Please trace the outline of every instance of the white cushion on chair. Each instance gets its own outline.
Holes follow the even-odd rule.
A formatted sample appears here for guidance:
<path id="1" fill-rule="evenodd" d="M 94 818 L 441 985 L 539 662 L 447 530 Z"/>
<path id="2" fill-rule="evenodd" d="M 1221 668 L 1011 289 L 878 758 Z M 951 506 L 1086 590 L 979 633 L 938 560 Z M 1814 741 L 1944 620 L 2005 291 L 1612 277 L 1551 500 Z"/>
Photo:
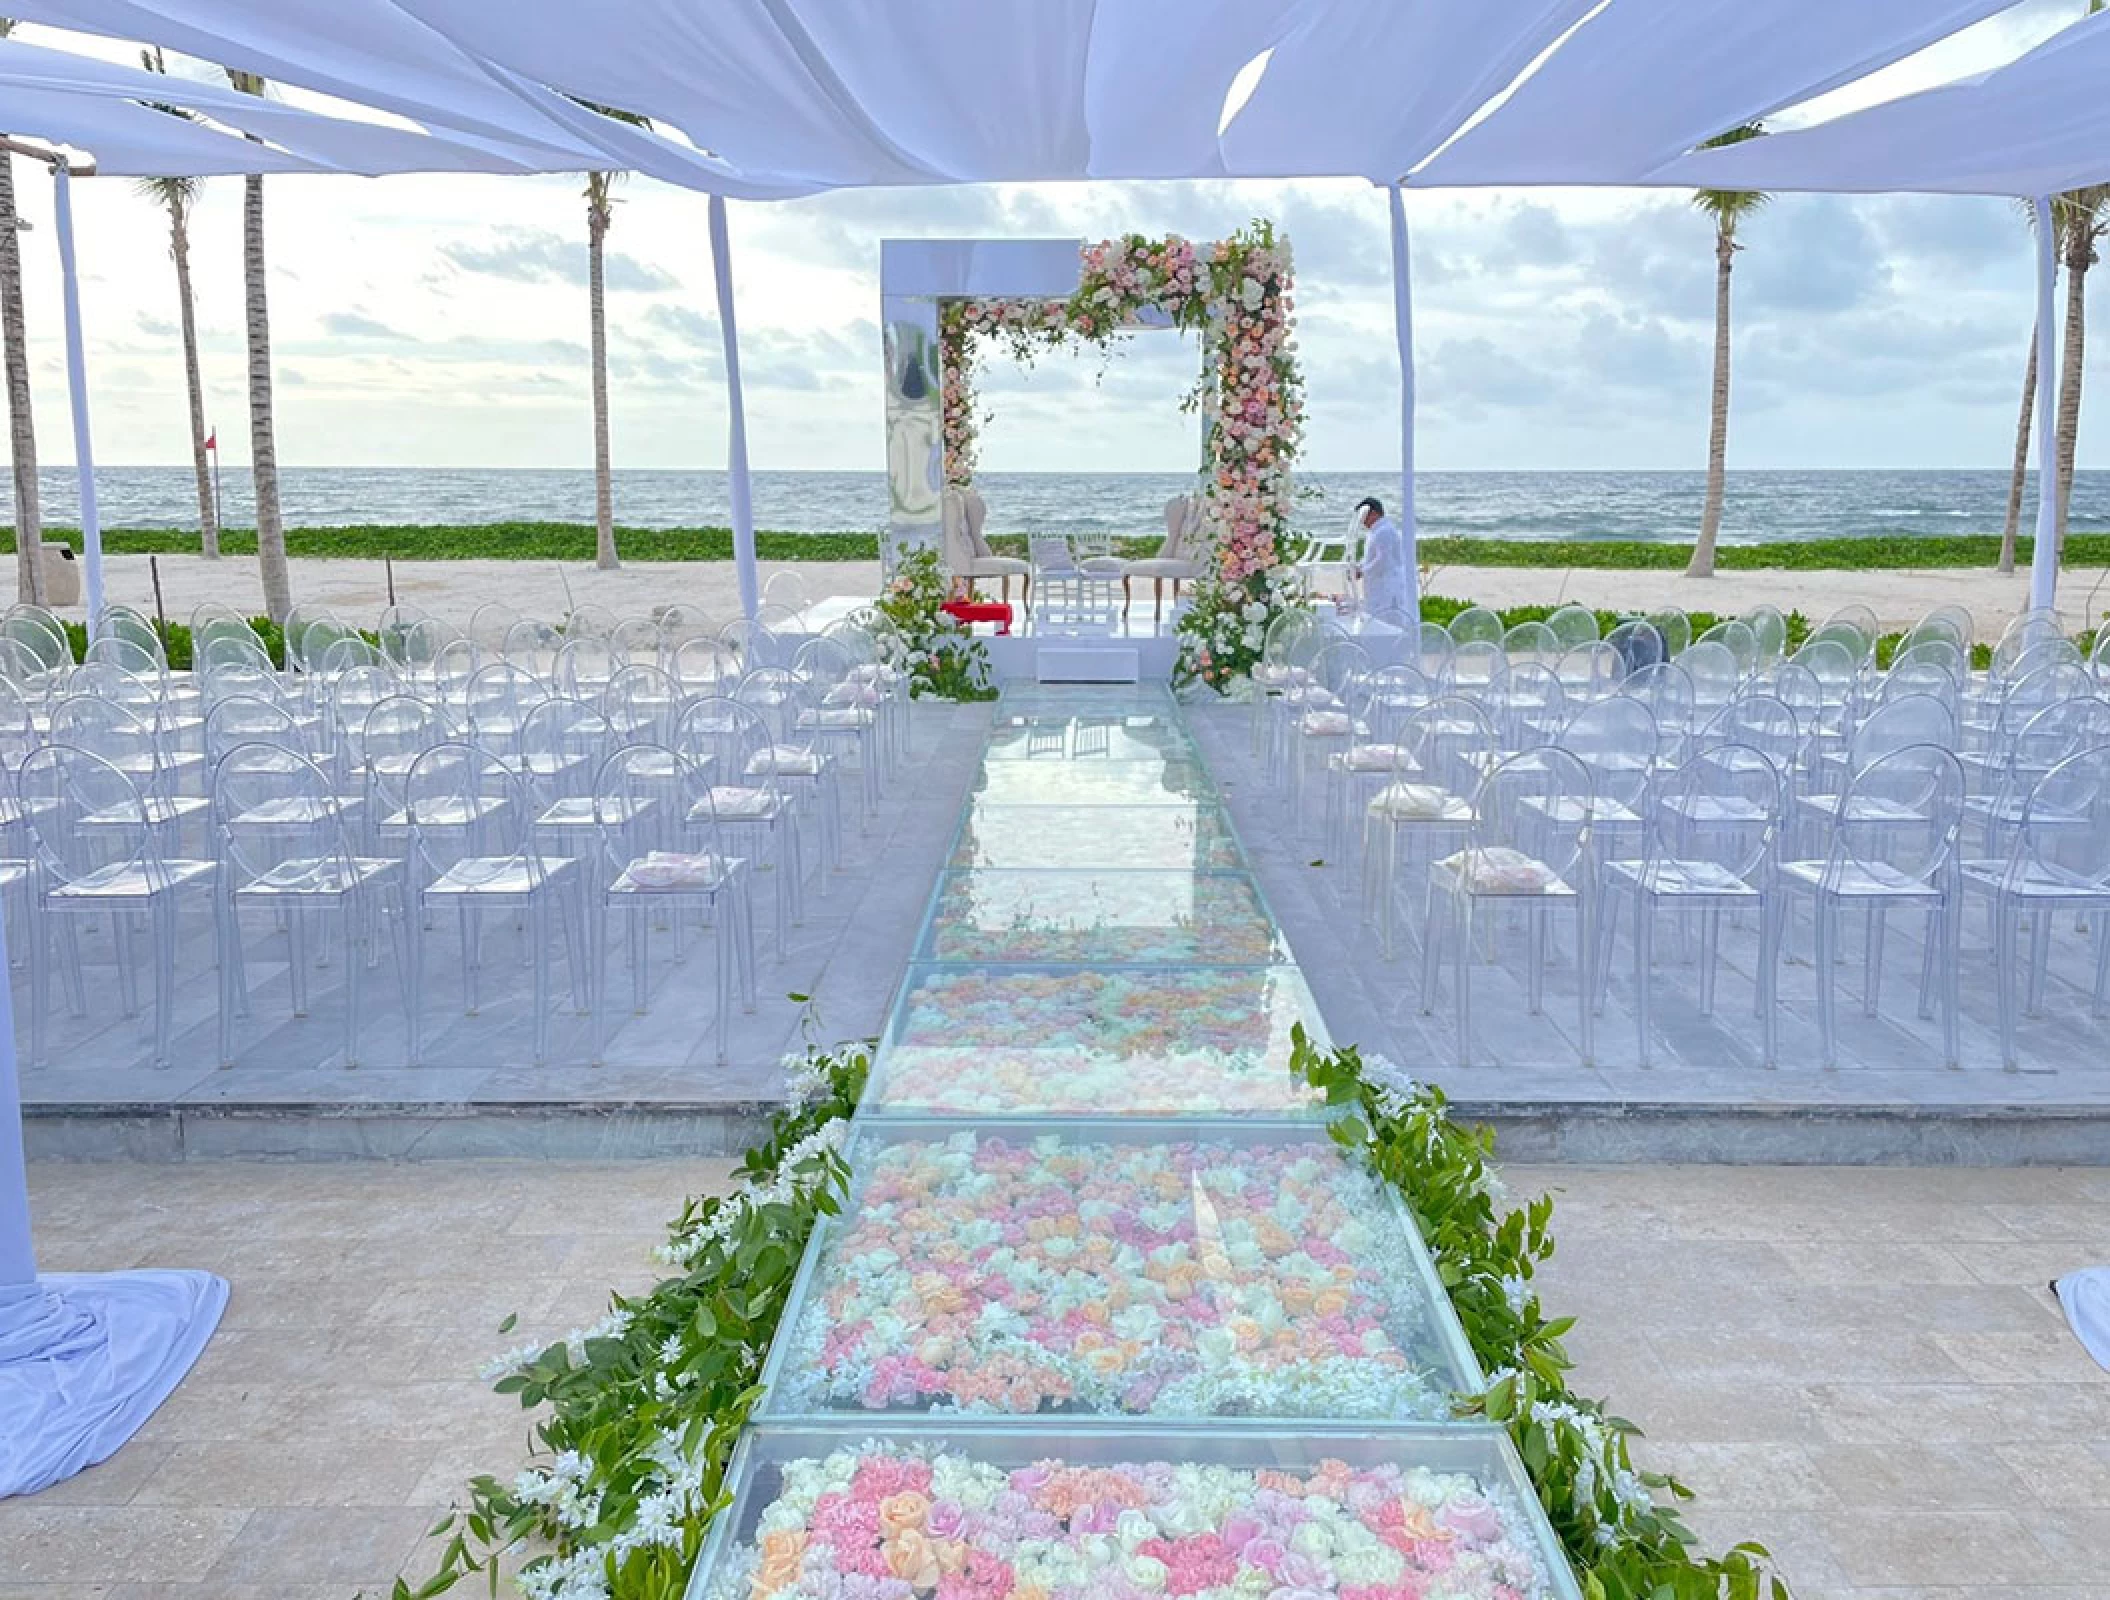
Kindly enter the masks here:
<path id="1" fill-rule="evenodd" d="M 1386 786 L 1368 803 L 1371 814 L 1386 818 L 1412 820 L 1471 820 L 1472 810 L 1467 802 L 1436 785 L 1407 782 L 1398 782 Z"/>
<path id="2" fill-rule="evenodd" d="M 1500 846 L 1473 847 L 1441 859 L 1435 864 L 1455 879 L 1462 878 L 1473 893 L 1493 895 L 1558 893 L 1567 887 L 1549 866 L 1514 849 Z"/>

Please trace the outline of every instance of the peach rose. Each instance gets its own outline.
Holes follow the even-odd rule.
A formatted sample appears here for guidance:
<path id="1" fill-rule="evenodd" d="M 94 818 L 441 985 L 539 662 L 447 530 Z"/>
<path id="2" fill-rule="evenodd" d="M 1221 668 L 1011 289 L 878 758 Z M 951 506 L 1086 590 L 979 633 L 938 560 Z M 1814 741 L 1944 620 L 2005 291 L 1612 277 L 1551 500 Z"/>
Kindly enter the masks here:
<path id="1" fill-rule="evenodd" d="M 918 1528 L 905 1528 L 884 1543 L 884 1556 L 890 1573 L 920 1590 L 934 1590 L 942 1574 L 937 1552 L 928 1536 Z"/>
<path id="2" fill-rule="evenodd" d="M 780 1530 L 763 1535 L 760 1545 L 761 1563 L 752 1580 L 751 1594 L 754 1600 L 763 1600 L 797 1580 L 808 1535 L 801 1530 Z"/>
<path id="3" fill-rule="evenodd" d="M 926 1524 L 930 1508 L 930 1500 L 920 1492 L 906 1490 L 881 1500 L 878 1510 L 879 1525 L 882 1536 L 893 1536 L 909 1530 L 921 1530 Z"/>

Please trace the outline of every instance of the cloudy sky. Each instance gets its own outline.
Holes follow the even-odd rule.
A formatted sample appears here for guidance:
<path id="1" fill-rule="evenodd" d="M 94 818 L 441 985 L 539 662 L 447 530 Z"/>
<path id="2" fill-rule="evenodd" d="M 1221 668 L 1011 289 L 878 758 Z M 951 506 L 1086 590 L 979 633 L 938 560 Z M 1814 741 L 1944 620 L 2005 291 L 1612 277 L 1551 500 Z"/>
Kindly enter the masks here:
<path id="1" fill-rule="evenodd" d="M 574 178 L 291 178 L 267 182 L 280 459 L 304 465 L 583 466 L 590 461 L 583 203 Z M 877 259 L 882 237 L 1103 236 L 1132 229 L 1213 238 L 1257 215 L 1272 216 L 1294 244 L 1310 413 L 1307 461 L 1319 470 L 1384 469 L 1398 460 L 1389 252 L 1383 194 L 1360 183 L 1020 186 L 859 193 L 732 209 L 752 453 L 758 467 L 859 469 L 881 461 Z M 1694 468 L 1703 464 L 1714 284 L 1710 225 L 1677 193 L 1545 191 L 1413 195 L 1423 465 L 1430 468 Z M 1733 467 L 2003 466 L 2008 458 L 2033 312 L 2030 232 L 2013 205 L 1972 199 L 1783 197 L 1749 225 L 1738 269 Z M 625 185 L 609 247 L 611 378 L 619 466 L 720 466 L 724 418 L 703 198 L 639 180 Z M 174 287 L 162 214 L 114 178 L 75 188 L 98 459 L 116 465 L 188 460 Z M 1115 361 L 1058 358 L 1027 374 L 993 363 L 984 464 L 992 468 L 1182 470 L 1194 459 L 1194 423 L 1176 409 L 1197 355 L 1174 335 L 1135 338 Z M 229 467 L 246 461 L 239 179 L 210 181 L 192 229 L 208 403 Z M 48 181 L 18 162 L 40 441 L 47 462 L 70 461 Z M 1931 79 L 2009 57 L 2082 9 L 2079 0 L 2035 0 L 1899 74 Z M 2110 396 L 2083 419 L 2083 464 L 2110 465 Z"/>

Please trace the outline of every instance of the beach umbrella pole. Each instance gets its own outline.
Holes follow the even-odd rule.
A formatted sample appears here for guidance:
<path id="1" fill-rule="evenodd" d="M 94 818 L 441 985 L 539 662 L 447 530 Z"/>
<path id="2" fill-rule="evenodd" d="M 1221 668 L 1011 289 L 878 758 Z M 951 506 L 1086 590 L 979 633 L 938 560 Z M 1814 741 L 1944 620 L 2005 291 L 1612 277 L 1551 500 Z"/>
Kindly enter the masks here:
<path id="1" fill-rule="evenodd" d="M 1420 599 L 1418 565 L 1418 538 L 1415 491 L 1416 380 L 1413 341 L 1410 244 L 1401 184 L 1395 181 L 1388 187 L 1395 300 L 1396 335 L 1401 373 L 1401 483 L 1398 515 L 1409 600 L 1408 623 L 1418 626 Z"/>
<path id="2" fill-rule="evenodd" d="M 2039 500 L 2031 571 L 2030 608 L 2047 609 L 2054 607 L 2058 572 L 2057 525 L 2057 478 L 2054 373 L 2057 357 L 2054 313 L 2057 258 L 2050 199 L 2039 195 L 2033 202 L 2037 251 L 2037 392 L 2035 404 Z"/>
<path id="3" fill-rule="evenodd" d="M 70 171 L 62 160 L 53 163 L 55 187 L 55 222 L 61 268 L 67 373 L 79 488 L 80 518 L 83 546 L 87 630 L 91 640 L 99 633 L 104 605 L 101 534 L 96 495 L 70 193 Z"/>
<path id="4" fill-rule="evenodd" d="M 729 497 L 735 556 L 743 614 L 752 619 L 759 607 L 755 536 L 730 258 L 726 204 L 723 195 L 711 194 L 708 205 L 709 235 L 723 347 L 729 428 L 728 459 Z"/>

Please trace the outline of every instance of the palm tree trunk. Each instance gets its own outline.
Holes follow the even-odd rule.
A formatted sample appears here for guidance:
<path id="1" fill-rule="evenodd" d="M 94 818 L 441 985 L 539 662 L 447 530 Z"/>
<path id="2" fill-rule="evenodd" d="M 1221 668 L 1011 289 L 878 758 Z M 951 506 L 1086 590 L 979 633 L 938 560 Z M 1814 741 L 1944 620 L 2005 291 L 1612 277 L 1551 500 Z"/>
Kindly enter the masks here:
<path id="1" fill-rule="evenodd" d="M 1686 575 L 1690 577 L 1713 577 L 1725 488 L 1725 466 L 1730 387 L 1731 335 L 1731 276 L 1735 243 L 1729 232 L 1718 230 L 1714 365 L 1707 477 L 1702 523 Z"/>
<path id="2" fill-rule="evenodd" d="M 2081 405 L 2085 347 L 2085 281 L 2093 256 L 2093 238 L 2085 226 L 2072 229 L 2078 243 L 2068 251 L 2068 291 L 2063 348 L 2061 381 L 2056 422 L 2058 481 L 2057 485 L 2056 536 L 2063 555 L 2071 495 L 2078 424 Z"/>
<path id="3" fill-rule="evenodd" d="M 263 179 L 253 174 L 245 177 L 244 251 L 252 469 L 259 568 L 266 611 L 275 622 L 283 623 L 292 608 L 290 580 L 280 506 L 273 420 L 273 402 L 266 276 Z"/>
<path id="4" fill-rule="evenodd" d="M 199 508 L 202 555 L 209 560 L 220 557 L 219 534 L 207 453 L 201 379 L 190 267 L 187 223 L 180 207 L 171 204 L 171 248 L 179 292 L 179 311 L 185 363 L 193 460 Z"/>
<path id="5" fill-rule="evenodd" d="M 42 605 L 45 599 L 41 551 L 41 516 L 33 417 L 26 352 L 26 328 L 11 154 L 0 152 L 0 337 L 4 337 L 4 362 L 10 421 L 19 601 Z"/>
<path id="6" fill-rule="evenodd" d="M 608 407 L 604 272 L 603 261 L 607 221 L 602 209 L 589 201 L 589 274 L 591 383 L 593 408 L 597 568 L 615 570 L 620 564 L 613 534 L 610 432 Z"/>
<path id="7" fill-rule="evenodd" d="M 2016 544 L 2029 455 L 2031 429 L 2033 421 L 2038 362 L 2038 342 L 2034 329 L 2030 342 L 2011 472 L 2011 478 L 1998 565 L 1998 572 L 2009 575 L 2015 570 Z"/>

